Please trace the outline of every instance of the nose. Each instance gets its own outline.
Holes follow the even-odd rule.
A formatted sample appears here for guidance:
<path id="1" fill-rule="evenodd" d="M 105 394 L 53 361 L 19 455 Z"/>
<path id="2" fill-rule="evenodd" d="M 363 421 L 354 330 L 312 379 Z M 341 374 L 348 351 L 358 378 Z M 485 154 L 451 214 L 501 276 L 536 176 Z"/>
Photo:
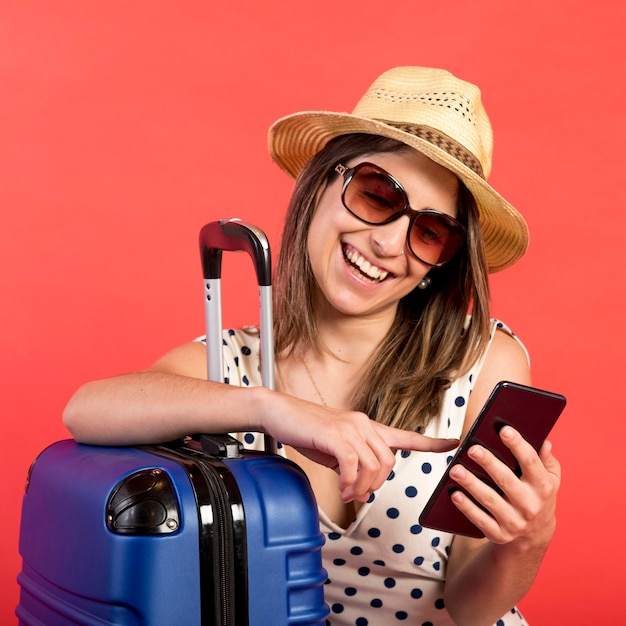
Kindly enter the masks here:
<path id="1" fill-rule="evenodd" d="M 398 219 L 387 224 L 375 226 L 372 229 L 371 241 L 374 251 L 382 257 L 395 257 L 403 254 L 406 246 L 407 230 L 409 226 L 409 216 L 403 215 Z"/>

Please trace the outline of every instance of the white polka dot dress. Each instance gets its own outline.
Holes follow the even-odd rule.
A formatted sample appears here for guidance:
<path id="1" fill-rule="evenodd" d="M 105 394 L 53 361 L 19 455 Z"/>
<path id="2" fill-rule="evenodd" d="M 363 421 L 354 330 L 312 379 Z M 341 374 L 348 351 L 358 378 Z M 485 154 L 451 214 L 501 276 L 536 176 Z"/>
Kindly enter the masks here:
<path id="1" fill-rule="evenodd" d="M 443 603 L 447 558 L 453 535 L 419 526 L 418 517 L 455 452 L 441 454 L 398 450 L 394 469 L 383 486 L 360 509 L 352 524 L 345 529 L 336 525 L 320 510 L 320 527 L 326 538 L 323 554 L 324 567 L 328 570 L 325 598 L 331 609 L 328 622 L 334 626 L 356 625 L 360 626 L 401 623 L 425 626 L 454 625 Z M 224 331 L 225 382 L 241 386 L 261 385 L 259 369 L 259 338 L 257 329 L 248 328 Z M 432 422 L 424 432 L 429 436 L 458 438 L 462 430 L 468 398 L 482 363 L 477 363 L 468 374 L 454 382 L 446 394 L 440 419 Z M 515 607 L 497 622 L 497 626 L 519 626 L 527 624 Z M 240 433 L 247 447 L 262 448 L 262 437 L 254 433 Z M 491 335 L 500 327 L 512 335 L 511 331 L 500 322 L 492 320 Z"/>

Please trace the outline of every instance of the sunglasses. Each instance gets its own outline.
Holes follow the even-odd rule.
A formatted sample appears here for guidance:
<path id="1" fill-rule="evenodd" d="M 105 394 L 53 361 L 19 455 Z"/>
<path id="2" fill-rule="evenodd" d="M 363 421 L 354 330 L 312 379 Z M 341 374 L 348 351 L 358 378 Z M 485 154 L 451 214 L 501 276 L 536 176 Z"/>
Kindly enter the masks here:
<path id="1" fill-rule="evenodd" d="M 400 183 L 385 170 L 371 163 L 363 162 L 349 169 L 339 163 L 334 170 L 344 177 L 341 195 L 343 205 L 353 216 L 370 225 L 383 225 L 394 221 L 407 214 L 410 219 L 407 235 L 407 241 L 410 251 L 418 260 L 431 267 L 441 267 L 452 259 L 465 243 L 466 228 L 459 222 L 446 214 L 431 209 L 417 210 L 411 209 L 406 192 Z"/>

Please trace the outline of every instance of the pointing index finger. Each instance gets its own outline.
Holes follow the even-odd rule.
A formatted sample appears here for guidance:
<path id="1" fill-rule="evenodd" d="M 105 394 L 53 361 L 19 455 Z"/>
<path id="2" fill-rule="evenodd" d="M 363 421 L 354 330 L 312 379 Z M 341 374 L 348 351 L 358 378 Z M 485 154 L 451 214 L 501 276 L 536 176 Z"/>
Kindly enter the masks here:
<path id="1" fill-rule="evenodd" d="M 383 436 L 389 446 L 396 449 L 411 450 L 427 452 L 445 452 L 455 449 L 459 444 L 459 440 L 455 438 L 436 438 L 423 435 L 415 432 L 398 430 L 389 428 L 387 432 Z"/>

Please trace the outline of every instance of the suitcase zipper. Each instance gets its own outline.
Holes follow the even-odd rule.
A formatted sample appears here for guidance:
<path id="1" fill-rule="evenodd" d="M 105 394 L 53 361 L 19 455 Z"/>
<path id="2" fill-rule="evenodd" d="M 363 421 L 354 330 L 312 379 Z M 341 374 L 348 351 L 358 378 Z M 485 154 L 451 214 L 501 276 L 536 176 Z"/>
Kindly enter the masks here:
<path id="1" fill-rule="evenodd" d="M 217 570 L 215 578 L 220 590 L 220 602 L 216 612 L 221 618 L 220 626 L 231 626 L 235 624 L 235 607 L 234 596 L 229 597 L 228 590 L 234 590 L 235 586 L 233 562 L 234 558 L 231 546 L 233 546 L 232 517 L 228 503 L 228 494 L 220 477 L 215 476 L 216 467 L 212 470 L 201 465 L 200 468 L 207 481 L 212 498 L 213 516 L 213 535 L 214 561 Z"/>
<path id="2" fill-rule="evenodd" d="M 202 626 L 246 626 L 248 622 L 247 558 L 245 520 L 241 496 L 236 481 L 227 466 L 217 457 L 208 457 L 201 451 L 193 448 L 193 441 L 187 446 L 178 448 L 167 446 L 146 446 L 161 456 L 173 458 L 184 465 L 195 493 L 198 506 L 200 555 L 200 573 L 202 601 L 201 618 Z M 233 510 L 234 506 L 240 511 L 234 520 Z M 203 511 L 209 505 L 210 512 Z"/>

